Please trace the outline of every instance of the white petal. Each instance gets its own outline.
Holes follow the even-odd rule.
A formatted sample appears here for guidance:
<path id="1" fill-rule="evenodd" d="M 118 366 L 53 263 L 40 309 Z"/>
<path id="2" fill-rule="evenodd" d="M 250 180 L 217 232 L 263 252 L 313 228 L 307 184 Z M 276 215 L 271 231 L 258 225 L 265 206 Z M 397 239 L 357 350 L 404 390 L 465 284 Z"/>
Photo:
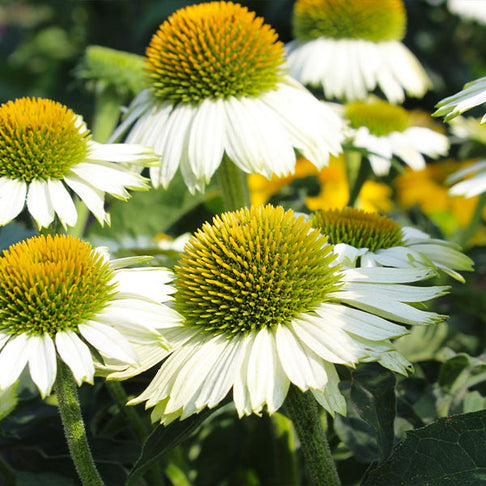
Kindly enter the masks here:
<path id="1" fill-rule="evenodd" d="M 79 330 L 83 337 L 94 347 L 103 354 L 108 356 L 133 365 L 138 365 L 138 360 L 136 354 L 132 347 L 122 334 L 110 326 L 93 321 L 89 321 L 79 325 Z"/>
<path id="2" fill-rule="evenodd" d="M 374 315 L 359 310 L 344 306 L 330 303 L 320 304 L 316 311 L 319 315 L 327 320 L 329 326 L 342 328 L 345 331 L 368 340 L 376 341 L 399 337 L 407 333 L 407 329 Z"/>
<path id="3" fill-rule="evenodd" d="M 73 173 L 64 176 L 64 180 L 69 187 L 76 193 L 94 215 L 102 226 L 105 222 L 109 222 L 109 217 L 104 208 L 104 192 L 90 185 Z"/>
<path id="4" fill-rule="evenodd" d="M 54 211 L 50 197 L 47 182 L 35 179 L 30 182 L 27 197 L 27 206 L 30 213 L 40 227 L 47 227 L 54 220 Z"/>
<path id="5" fill-rule="evenodd" d="M 197 180 L 204 180 L 208 182 L 222 161 L 226 136 L 225 133 L 225 120 L 224 101 L 220 99 L 215 100 L 205 99 L 199 106 L 194 116 L 190 130 L 187 152 L 190 166 L 194 175 Z"/>
<path id="6" fill-rule="evenodd" d="M 81 386 L 83 380 L 93 385 L 94 369 L 93 359 L 90 351 L 87 345 L 79 338 L 75 332 L 68 330 L 56 333 L 55 340 L 57 350 L 61 358 L 68 366 L 71 370 L 78 386 Z"/>
<path id="7" fill-rule="evenodd" d="M 55 381 L 57 372 L 56 353 L 54 343 L 52 339 L 49 335 L 45 334 L 44 336 L 30 336 L 28 341 L 29 353 L 29 368 L 32 379 L 37 386 L 43 398 L 50 394 L 53 385 Z"/>
<path id="8" fill-rule="evenodd" d="M 12 385 L 19 377 L 26 365 L 29 358 L 30 349 L 28 341 L 29 341 L 29 337 L 25 334 L 19 334 L 19 335 L 12 337 L 4 346 L 0 353 L 0 391 Z"/>
<path id="9" fill-rule="evenodd" d="M 50 179 L 48 181 L 48 189 L 49 195 L 53 208 L 63 225 L 74 226 L 77 220 L 77 212 L 75 206 L 71 197 L 64 185 L 60 180 Z"/>
<path id="10" fill-rule="evenodd" d="M 327 376 L 324 365 L 324 361 L 316 355 L 313 351 L 302 344 L 287 326 L 283 325 L 279 325 L 276 330 L 276 340 L 278 355 L 282 366 L 290 381 L 303 391 L 305 391 L 310 388 L 323 388 L 327 382 Z"/>
<path id="11" fill-rule="evenodd" d="M 115 163 L 101 161 L 96 163 L 88 162 L 83 162 L 71 167 L 71 172 L 75 174 L 82 180 L 91 186 L 96 188 L 101 191 L 107 192 L 122 199 L 127 199 L 129 195 L 125 188 L 134 189 L 145 189 L 146 185 L 145 180 L 138 174 L 119 165 L 118 167 Z"/>
<path id="12" fill-rule="evenodd" d="M 250 401 L 253 412 L 259 414 L 266 403 L 270 414 L 274 413 L 282 404 L 287 394 L 289 385 L 289 381 L 282 368 L 278 358 L 274 334 L 264 326 L 255 336 L 248 363 L 248 378 L 247 384 L 250 396 Z"/>
<path id="13" fill-rule="evenodd" d="M 346 415 L 346 402 L 339 390 L 339 378 L 334 366 L 330 364 L 326 364 L 326 370 L 328 378 L 328 382 L 324 390 L 311 390 L 318 403 L 322 406 L 333 416 L 337 412 L 342 415 Z"/>
<path id="14" fill-rule="evenodd" d="M 10 179 L 6 177 L 0 177 L 0 225 L 6 224 L 16 217 L 22 210 L 25 204 L 27 189 L 27 183 L 13 179 Z"/>

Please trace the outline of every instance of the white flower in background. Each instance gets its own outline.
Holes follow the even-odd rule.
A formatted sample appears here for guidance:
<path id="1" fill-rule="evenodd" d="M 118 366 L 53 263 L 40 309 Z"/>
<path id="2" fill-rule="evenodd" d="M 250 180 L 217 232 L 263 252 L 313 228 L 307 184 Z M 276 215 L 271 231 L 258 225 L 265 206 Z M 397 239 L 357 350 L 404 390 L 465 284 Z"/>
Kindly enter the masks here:
<path id="1" fill-rule="evenodd" d="M 401 42 L 405 34 L 406 26 L 406 14 L 402 0 L 297 0 L 294 5 L 293 24 L 294 40 L 286 46 L 290 74 L 303 84 L 316 87 L 321 86 L 327 99 L 336 98 L 348 101 L 365 99 L 369 93 L 379 88 L 391 103 L 402 103 L 406 93 L 411 96 L 422 97 L 431 84 L 423 68 L 415 57 Z"/>
<path id="2" fill-rule="evenodd" d="M 486 2 L 483 0 L 447 0 L 447 6 L 449 11 L 459 16 L 469 20 L 474 20 L 482 24 L 486 24 Z"/>
<path id="3" fill-rule="evenodd" d="M 121 199 L 127 199 L 129 195 L 126 189 L 140 190 L 147 189 L 146 180 L 137 173 L 126 167 L 123 163 L 136 166 L 138 171 L 154 161 L 153 152 L 141 146 L 124 144 L 100 144 L 90 139 L 90 133 L 81 117 L 59 103 L 50 100 L 35 98 L 23 98 L 0 105 L 0 225 L 5 225 L 17 216 L 26 205 L 29 212 L 40 228 L 49 226 L 57 215 L 63 226 L 74 226 L 77 220 L 77 212 L 72 198 L 66 186 L 74 191 L 101 223 L 109 221 L 109 217 L 104 208 L 104 192 Z"/>
<path id="4" fill-rule="evenodd" d="M 468 198 L 480 195 L 486 192 L 486 159 L 459 170 L 446 179 L 447 184 L 453 184 L 449 191 L 449 194 L 455 196 L 463 196 Z"/>
<path id="5" fill-rule="evenodd" d="M 57 359 L 64 361 L 71 370 L 78 385 L 85 381 L 93 384 L 95 358 L 90 348 L 94 349 L 101 357 L 136 366 L 139 362 L 135 347 L 145 345 L 156 346 L 162 354 L 167 347 L 162 331 L 180 321 L 180 316 L 164 303 L 172 298 L 173 289 L 169 284 L 173 274 L 164 268 L 122 268 L 145 259 L 139 257 L 108 261 L 107 253 L 71 236 L 58 235 L 34 237 L 11 246 L 0 258 L 0 390 L 6 389 L 16 381 L 28 363 L 31 378 L 44 398 L 49 394 L 57 376 Z"/>
<path id="6" fill-rule="evenodd" d="M 446 155 L 449 149 L 449 139 L 444 135 L 424 126 L 414 126 L 411 113 L 401 107 L 379 100 L 364 102 L 357 101 L 345 104 L 344 116 L 349 123 L 347 137 L 354 147 L 365 149 L 371 153 L 367 155 L 374 173 L 379 176 L 388 175 L 394 157 L 400 159 L 414 170 L 421 170 L 425 168 L 426 163 L 424 155 L 433 158 Z"/>
<path id="7" fill-rule="evenodd" d="M 336 264 L 332 247 L 304 216 L 296 217 L 293 212 L 270 206 L 258 206 L 214 217 L 212 224 L 206 223 L 187 245 L 175 269 L 175 307 L 185 319 L 166 332 L 173 349 L 146 390 L 130 403 L 146 402 L 146 407 L 154 407 L 152 418 L 166 424 L 178 418 L 183 419 L 204 409 L 216 407 L 231 390 L 239 416 L 262 412 L 265 405 L 271 414 L 283 404 L 290 385 L 294 384 L 302 391 L 310 390 L 322 406 L 330 413 L 346 413 L 345 401 L 338 388 L 339 379 L 334 364 L 354 367 L 361 360 L 379 360 L 386 355 L 389 367 L 405 372 L 409 363 L 402 357 L 396 357 L 390 340 L 407 332 L 401 324 L 431 324 L 441 321 L 444 316 L 418 309 L 406 303 L 423 302 L 443 294 L 446 287 L 416 287 L 403 284 L 425 279 L 435 274 L 434 270 L 422 268 L 394 269 L 385 268 L 345 269 Z"/>
<path id="8" fill-rule="evenodd" d="M 133 125 L 126 141 L 151 146 L 160 157 L 160 165 L 150 170 L 153 186 L 167 186 L 179 167 L 189 189 L 202 191 L 226 156 L 244 172 L 261 174 L 269 178 L 273 175 L 282 176 L 293 173 L 296 162 L 295 149 L 320 168 L 328 164 L 329 155 L 341 152 L 342 122 L 332 110 L 318 102 L 309 92 L 286 73 L 283 45 L 277 41 L 277 33 L 246 8 L 230 2 L 212 2 L 187 7 L 176 12 L 165 21 L 153 37 L 146 53 L 147 70 L 151 83 L 150 89 L 142 91 L 133 101 L 125 115 L 125 119 L 112 136 L 113 141 Z"/>
<path id="9" fill-rule="evenodd" d="M 464 278 L 456 270 L 473 271 L 473 261 L 461 252 L 459 246 L 447 241 L 432 238 L 427 234 L 417 229 L 410 227 L 401 227 L 396 221 L 375 213 L 370 213 L 352 208 L 314 211 L 310 216 L 313 227 L 318 229 L 329 238 L 329 243 L 334 244 L 335 252 L 339 254 L 338 261 L 346 267 L 375 267 L 380 266 L 402 268 L 430 268 L 443 271 L 459 281 L 464 282 Z"/>
<path id="10" fill-rule="evenodd" d="M 470 109 L 486 102 L 486 76 L 465 84 L 463 89 L 457 93 L 442 100 L 436 105 L 437 110 L 433 114 L 433 116 L 444 116 L 444 120 L 448 121 Z M 481 118 L 481 123 L 486 123 L 486 114 Z"/>

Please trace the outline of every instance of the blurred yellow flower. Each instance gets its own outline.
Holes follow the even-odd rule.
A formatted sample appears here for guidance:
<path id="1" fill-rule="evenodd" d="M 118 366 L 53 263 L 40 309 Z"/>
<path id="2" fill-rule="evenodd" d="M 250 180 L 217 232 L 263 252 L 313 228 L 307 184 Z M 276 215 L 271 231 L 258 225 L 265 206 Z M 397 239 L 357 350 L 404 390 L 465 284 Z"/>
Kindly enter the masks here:
<path id="1" fill-rule="evenodd" d="M 449 187 L 445 185 L 446 178 L 451 174 L 475 162 L 471 160 L 460 162 L 449 159 L 427 165 L 426 169 L 419 171 L 413 171 L 407 168 L 404 172 L 395 179 L 394 183 L 396 190 L 396 198 L 398 205 L 404 209 L 416 205 L 431 218 L 433 222 L 439 226 L 446 236 L 452 235 L 460 229 L 467 226 L 477 204 L 478 197 L 467 198 L 460 196 L 448 196 Z M 481 240 L 486 241 L 486 235 L 482 235 Z M 480 235 L 476 235 L 475 240 L 476 244 Z"/>
<path id="2" fill-rule="evenodd" d="M 321 186 L 321 192 L 316 196 L 306 198 L 306 205 L 311 210 L 323 209 L 344 208 L 349 200 L 349 187 L 346 172 L 344 157 L 331 157 L 329 166 L 319 171 L 305 158 L 300 157 L 297 162 L 295 173 L 290 176 L 279 178 L 274 176 L 269 180 L 263 176 L 256 174 L 248 175 L 248 181 L 250 192 L 251 203 L 255 205 L 267 203 L 271 196 L 276 194 L 286 185 L 297 179 L 313 175 L 317 177 Z M 393 204 L 391 200 L 392 190 L 389 186 L 383 183 L 372 181 L 366 181 L 362 188 L 357 202 L 356 207 L 369 212 L 389 212 L 392 208 Z"/>

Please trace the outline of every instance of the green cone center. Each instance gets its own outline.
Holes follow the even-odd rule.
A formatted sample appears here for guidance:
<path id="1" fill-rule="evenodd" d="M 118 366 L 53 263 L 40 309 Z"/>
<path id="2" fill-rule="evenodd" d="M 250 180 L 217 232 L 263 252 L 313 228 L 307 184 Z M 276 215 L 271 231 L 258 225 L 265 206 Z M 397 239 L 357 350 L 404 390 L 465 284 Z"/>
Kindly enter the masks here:
<path id="1" fill-rule="evenodd" d="M 89 133 L 80 117 L 64 106 L 52 100 L 28 98 L 22 98 L 14 101 L 10 101 L 0 106 L 0 177 L 6 177 L 23 181 L 28 183 L 34 179 L 46 180 L 50 178 L 60 180 L 69 168 L 85 160 L 88 150 L 88 141 Z"/>
<path id="2" fill-rule="evenodd" d="M 79 324 L 94 317 L 116 293 L 113 281 L 113 271 L 106 260 L 88 243 L 72 237 L 63 235 L 34 237 L 11 246 L 0 258 L 0 330 L 13 334 L 27 333 L 42 335 L 46 333 L 53 337 L 57 332 L 65 330 L 77 330 Z"/>
<path id="3" fill-rule="evenodd" d="M 396 41 L 402 40 L 405 34 L 406 24 L 406 14 L 402 0 L 297 0 L 294 6 L 293 25 L 294 37 L 302 41 L 306 41 L 320 38 L 343 39 L 360 39 L 373 42 Z"/>
<path id="4" fill-rule="evenodd" d="M 347 244 L 357 248 L 367 248 L 372 251 L 394 247 L 402 244 L 402 232 L 398 223 L 391 219 L 374 213 L 370 213 L 352 208 L 343 208 L 345 209 L 321 210 L 313 212 L 309 217 L 313 227 L 319 229 L 322 233 L 328 237 L 328 241 L 334 245 L 341 243 Z"/>
<path id="5" fill-rule="evenodd" d="M 176 12 L 160 26 L 146 51 L 146 65 L 153 93 L 156 98 L 174 103 L 181 102 L 198 103 L 206 99 L 213 99 L 248 96 L 255 97 L 266 91 L 275 89 L 283 75 L 282 66 L 284 59 L 283 44 L 277 41 L 277 34 L 270 26 L 263 24 L 263 19 L 256 16 L 246 8 L 230 2 L 212 2 L 187 7 Z"/>
<path id="6" fill-rule="evenodd" d="M 176 307 L 190 325 L 215 333 L 235 334 L 291 322 L 298 314 L 311 311 L 326 300 L 326 295 L 339 285 L 336 266 L 329 266 L 334 258 L 331 247 L 317 230 L 313 230 L 309 222 L 305 222 L 303 217 L 296 218 L 292 211 L 285 212 L 281 207 L 258 206 L 215 217 L 212 224 L 206 223 L 195 235 L 186 246 L 185 251 L 175 269 Z"/>
<path id="7" fill-rule="evenodd" d="M 410 114 L 403 108 L 380 100 L 372 102 L 352 102 L 345 105 L 345 116 L 351 127 L 357 129 L 363 126 L 367 127 L 371 134 L 378 136 L 384 136 L 394 132 L 401 132 L 407 129 L 410 123 Z"/>

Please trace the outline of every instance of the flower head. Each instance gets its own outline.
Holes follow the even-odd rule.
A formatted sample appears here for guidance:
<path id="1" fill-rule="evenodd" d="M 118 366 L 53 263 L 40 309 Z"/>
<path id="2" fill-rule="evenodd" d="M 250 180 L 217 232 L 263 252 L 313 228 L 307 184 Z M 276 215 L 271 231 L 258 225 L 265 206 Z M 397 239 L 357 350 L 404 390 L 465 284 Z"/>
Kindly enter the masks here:
<path id="1" fill-rule="evenodd" d="M 330 413 L 345 413 L 345 402 L 338 389 L 338 378 L 334 364 L 353 366 L 360 360 L 379 360 L 379 355 L 393 349 L 388 339 L 404 334 L 407 330 L 397 323 L 426 324 L 440 321 L 442 316 L 413 308 L 405 303 L 428 300 L 443 293 L 443 287 L 417 288 L 401 284 L 427 278 L 435 273 L 429 269 L 343 269 L 336 264 L 332 246 L 303 216 L 297 218 L 293 212 L 270 206 L 258 206 L 215 217 L 212 224 L 206 223 L 193 237 L 175 269 L 175 306 L 185 320 L 172 330 L 174 350 L 164 362 L 151 384 L 133 403 L 147 400 L 147 407 L 155 406 L 152 418 L 165 423 L 197 413 L 206 407 L 213 408 L 231 391 L 239 416 L 261 412 L 265 405 L 272 414 L 282 405 L 291 382 L 303 391 L 310 390 Z M 405 368 L 392 358 L 393 366 Z"/>
<path id="2" fill-rule="evenodd" d="M 365 99 L 370 92 L 379 87 L 390 101 L 395 103 L 404 101 L 404 91 L 413 96 L 421 97 L 429 87 L 430 82 L 422 67 L 413 55 L 401 42 L 405 34 L 406 14 L 402 0 L 297 0 L 294 6 L 293 27 L 295 40 L 287 45 L 288 61 L 291 75 L 303 83 L 315 86 L 322 85 L 326 97 L 350 100 Z"/>
<path id="3" fill-rule="evenodd" d="M 368 157 L 375 175 L 387 175 L 390 169 L 392 158 L 395 156 L 402 160 L 414 170 L 420 170 L 425 168 L 425 162 L 424 155 L 435 158 L 447 154 L 449 147 L 448 137 L 427 127 L 413 125 L 413 119 L 410 112 L 401 107 L 390 104 L 384 101 L 374 100 L 366 102 L 357 101 L 346 104 L 344 110 L 344 114 L 349 124 L 349 137 L 355 147 L 367 149 L 370 153 Z"/>
<path id="4" fill-rule="evenodd" d="M 179 167 L 190 190 L 203 190 L 225 155 L 245 172 L 262 174 L 269 178 L 273 173 L 280 176 L 288 174 L 295 168 L 295 150 L 299 151 L 319 167 L 326 165 L 330 154 L 340 152 L 342 122 L 329 108 L 321 104 L 304 88 L 289 77 L 286 71 L 283 46 L 277 39 L 275 31 L 246 8 L 231 2 L 210 2 L 187 7 L 179 10 L 162 23 L 146 51 L 146 69 L 152 86 L 136 97 L 126 113 L 126 118 L 114 135 L 116 138 L 136 121 L 126 140 L 152 146 L 161 158 L 160 166 L 151 169 L 152 184 L 167 186 Z"/>
<path id="5" fill-rule="evenodd" d="M 101 223 L 109 221 L 109 217 L 103 208 L 105 192 L 126 200 L 129 196 L 125 188 L 138 190 L 147 188 L 146 180 L 138 174 L 118 163 L 125 162 L 143 167 L 153 161 L 153 157 L 147 149 L 136 145 L 112 144 L 99 144 L 91 140 L 90 133 L 81 117 L 59 103 L 45 99 L 23 98 L 0 105 L 0 226 L 8 223 L 18 215 L 26 204 L 29 212 L 40 227 L 47 227 L 52 223 L 56 213 L 63 225 L 73 226 L 77 219 L 77 212 L 66 185 L 80 197 Z"/>
<path id="6" fill-rule="evenodd" d="M 55 380 L 57 356 L 69 366 L 78 385 L 85 381 L 93 383 L 94 365 L 91 347 L 102 357 L 134 365 L 138 364 L 138 356 L 132 345 L 155 341 L 162 352 L 167 347 L 160 330 L 178 320 L 177 314 L 162 303 L 170 299 L 171 288 L 167 283 L 172 279 L 170 271 L 159 268 L 142 268 L 122 269 L 128 264 L 133 263 L 133 259 L 109 261 L 105 252 L 73 237 L 57 235 L 35 237 L 13 245 L 0 256 L 0 389 L 5 389 L 16 381 L 27 363 L 33 380 L 43 396 L 48 396 Z"/>
<path id="7" fill-rule="evenodd" d="M 402 227 L 395 221 L 390 218 L 352 208 L 345 208 L 341 210 L 323 210 L 312 213 L 310 217 L 313 226 L 329 237 L 329 242 L 335 246 L 335 250 L 339 255 L 339 261 L 346 266 L 355 267 L 359 258 L 359 267 L 371 267 L 380 266 L 401 268 L 414 267 L 427 267 L 441 270 L 464 283 L 464 279 L 456 270 L 473 271 L 473 261 L 461 252 L 457 245 L 440 239 L 432 239 L 428 234 L 411 227 Z"/>

